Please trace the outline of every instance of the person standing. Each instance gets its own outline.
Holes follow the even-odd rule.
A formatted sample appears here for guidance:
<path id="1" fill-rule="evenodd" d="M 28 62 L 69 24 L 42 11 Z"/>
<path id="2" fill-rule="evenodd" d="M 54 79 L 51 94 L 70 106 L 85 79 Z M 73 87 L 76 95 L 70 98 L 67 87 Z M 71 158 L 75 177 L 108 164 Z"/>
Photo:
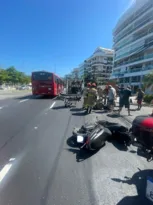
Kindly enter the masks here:
<path id="1" fill-rule="evenodd" d="M 88 93 L 87 97 L 88 95 L 87 100 L 87 106 L 90 111 L 88 112 L 91 112 L 91 110 L 95 104 L 97 100 L 98 92 L 97 94 L 96 84 L 94 83 L 93 82 L 88 92 Z"/>
<path id="2" fill-rule="evenodd" d="M 119 103 L 119 107 L 121 107 L 124 103 L 124 86 L 122 83 L 121 87 L 118 87 Z"/>
<path id="3" fill-rule="evenodd" d="M 113 88 L 110 84 L 108 87 L 108 106 L 111 112 L 113 111 L 116 97 L 116 92 L 115 88 Z"/>
<path id="4" fill-rule="evenodd" d="M 144 93 L 140 87 L 138 90 L 137 98 L 138 110 L 140 110 L 142 106 L 142 102 L 144 97 Z"/>
<path id="5" fill-rule="evenodd" d="M 123 92 L 119 95 L 121 95 L 119 103 L 119 114 L 120 116 L 120 111 L 121 113 L 123 107 L 126 106 L 124 107 L 128 109 L 128 114 L 130 117 L 130 101 L 131 91 L 131 87 L 129 86 L 125 89 L 121 91 Z"/>
<path id="6" fill-rule="evenodd" d="M 107 85 L 103 91 L 103 101 L 104 105 L 107 105 L 107 101 L 108 91 L 108 87 Z"/>
<path id="7" fill-rule="evenodd" d="M 88 93 L 91 87 L 91 83 L 87 83 L 87 88 L 84 89 L 84 94 L 83 92 L 84 100 L 83 105 L 83 109 L 86 109 L 87 107 Z"/>

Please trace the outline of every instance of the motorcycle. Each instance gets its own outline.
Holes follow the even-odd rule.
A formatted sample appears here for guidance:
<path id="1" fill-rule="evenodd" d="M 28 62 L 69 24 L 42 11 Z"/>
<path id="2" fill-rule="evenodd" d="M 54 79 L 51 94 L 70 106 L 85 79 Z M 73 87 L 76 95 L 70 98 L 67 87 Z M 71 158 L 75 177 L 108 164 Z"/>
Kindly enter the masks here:
<path id="1" fill-rule="evenodd" d="M 95 150 L 101 148 L 105 143 L 105 142 L 116 138 L 117 137 L 120 142 L 125 144 L 128 145 L 129 143 L 129 139 L 127 136 L 128 129 L 125 127 L 119 124 L 101 120 L 102 121 L 97 121 L 96 123 L 90 124 L 85 125 L 80 128 L 75 128 L 73 131 L 73 135 L 76 139 L 77 143 L 82 143 L 81 149 L 85 147 L 90 150 Z"/>
<path id="2" fill-rule="evenodd" d="M 147 160 L 149 161 L 153 160 L 153 117 L 151 116 L 137 116 L 134 120 L 132 124 L 132 126 L 129 132 L 130 140 L 131 138 L 131 143 L 132 145 L 137 147 L 139 153 L 139 151 L 145 153 L 147 156 Z"/>
<path id="3" fill-rule="evenodd" d="M 86 148 L 88 150 L 92 151 L 97 150 L 104 146 L 106 141 L 107 141 L 107 140 L 111 135 L 111 134 L 110 130 L 106 128 L 99 124 L 97 125 L 92 129 L 91 130 L 88 126 L 89 130 L 88 128 L 87 132 L 79 133 L 78 131 L 77 135 L 75 132 L 76 138 L 77 143 L 82 144 L 81 149 Z"/>
<path id="4" fill-rule="evenodd" d="M 137 152 L 142 152 L 146 154 L 147 160 L 148 161 L 152 161 L 153 159 L 153 116 L 137 116 L 133 121 L 132 126 L 129 130 L 124 126 L 121 125 L 121 124 L 109 122 L 107 121 L 101 120 L 91 124 L 87 124 L 83 126 L 80 128 L 75 128 L 73 131 L 73 135 L 76 139 L 77 143 L 81 143 L 82 144 L 81 148 L 86 148 L 90 150 L 95 150 L 100 148 L 104 145 L 107 140 L 115 140 L 120 143 L 125 145 L 127 147 L 131 145 L 132 145 L 138 148 Z"/>

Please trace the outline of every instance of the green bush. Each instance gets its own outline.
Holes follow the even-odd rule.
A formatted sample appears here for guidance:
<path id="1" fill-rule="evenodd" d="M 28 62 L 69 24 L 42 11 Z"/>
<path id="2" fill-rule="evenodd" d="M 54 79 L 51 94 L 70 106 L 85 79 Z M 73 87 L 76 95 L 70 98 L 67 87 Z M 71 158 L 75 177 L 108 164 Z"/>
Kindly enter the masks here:
<path id="1" fill-rule="evenodd" d="M 153 99 L 153 95 L 145 95 L 144 100 L 144 102 L 148 103 L 152 103 L 151 102 Z"/>

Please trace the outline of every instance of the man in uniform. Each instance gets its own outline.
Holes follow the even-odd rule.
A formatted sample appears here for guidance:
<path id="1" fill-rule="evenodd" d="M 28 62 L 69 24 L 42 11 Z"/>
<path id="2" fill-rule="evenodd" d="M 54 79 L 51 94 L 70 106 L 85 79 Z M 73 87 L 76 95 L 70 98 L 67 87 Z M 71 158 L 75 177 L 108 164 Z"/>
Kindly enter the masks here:
<path id="1" fill-rule="evenodd" d="M 98 94 L 97 93 L 96 84 L 94 83 L 93 82 L 88 92 L 87 103 L 87 107 L 91 109 L 92 109 L 96 102 Z"/>
<path id="2" fill-rule="evenodd" d="M 87 83 L 87 88 L 85 88 L 83 93 L 84 99 L 83 105 L 83 109 L 86 109 L 87 107 L 88 94 L 89 90 L 91 87 L 91 83 Z"/>

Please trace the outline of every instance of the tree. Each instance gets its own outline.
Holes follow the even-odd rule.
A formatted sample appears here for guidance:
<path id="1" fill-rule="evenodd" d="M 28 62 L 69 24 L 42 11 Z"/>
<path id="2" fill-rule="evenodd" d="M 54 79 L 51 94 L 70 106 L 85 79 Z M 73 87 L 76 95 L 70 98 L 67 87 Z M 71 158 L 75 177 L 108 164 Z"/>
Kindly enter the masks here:
<path id="1" fill-rule="evenodd" d="M 145 76 L 144 75 L 143 82 L 145 88 L 146 88 L 153 84 L 153 72 L 150 73 Z"/>
<path id="2" fill-rule="evenodd" d="M 87 70 L 84 74 L 84 81 L 85 85 L 89 82 L 91 81 L 91 76 L 89 72 Z"/>
<path id="3" fill-rule="evenodd" d="M 18 71 L 15 67 L 12 66 L 6 69 L 7 70 L 3 69 L 0 69 L 0 84 L 2 85 L 3 83 L 16 84 L 20 83 L 21 84 L 29 84 L 31 80 L 30 76 L 29 76 L 22 72 Z"/>
<path id="4" fill-rule="evenodd" d="M 0 69 L 0 85 L 1 85 L 7 81 L 8 79 L 8 72 L 7 74 L 6 70 L 2 69 Z"/>

